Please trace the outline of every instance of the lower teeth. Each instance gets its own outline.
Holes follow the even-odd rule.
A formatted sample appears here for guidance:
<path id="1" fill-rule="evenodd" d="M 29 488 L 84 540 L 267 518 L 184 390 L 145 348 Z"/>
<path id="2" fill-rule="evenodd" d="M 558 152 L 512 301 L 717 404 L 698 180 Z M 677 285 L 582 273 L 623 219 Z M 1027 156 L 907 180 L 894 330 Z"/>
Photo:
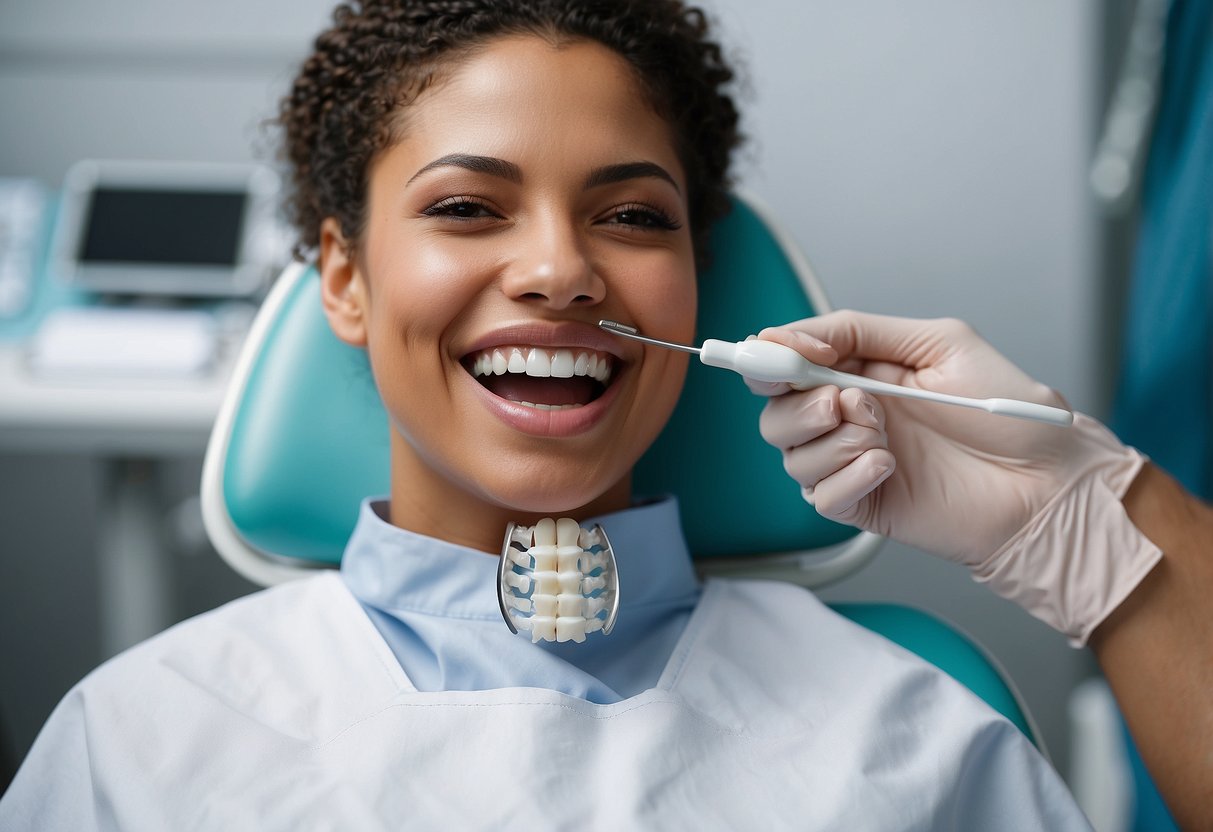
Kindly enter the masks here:
<path id="1" fill-rule="evenodd" d="M 517 403 L 525 406 L 542 410 L 549 410 L 551 411 L 572 409 L 581 407 L 581 404 L 574 404 L 554 405 L 521 401 Z"/>

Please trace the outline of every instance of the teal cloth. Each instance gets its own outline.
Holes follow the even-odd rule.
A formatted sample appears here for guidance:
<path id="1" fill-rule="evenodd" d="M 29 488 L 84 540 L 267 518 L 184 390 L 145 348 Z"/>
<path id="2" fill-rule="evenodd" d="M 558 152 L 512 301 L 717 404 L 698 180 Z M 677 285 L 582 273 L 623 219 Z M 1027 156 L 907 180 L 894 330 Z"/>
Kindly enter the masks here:
<path id="1" fill-rule="evenodd" d="M 1174 0 L 1169 15 L 1160 101 L 1142 195 L 1142 218 L 1129 301 L 1120 386 L 1111 424 L 1124 441 L 1140 449 L 1195 493 L 1207 498 L 1213 496 L 1213 286 L 1213 0 Z M 1159 832 L 1177 829 L 1126 731 L 1136 800 L 1134 831 Z"/>
<path id="2" fill-rule="evenodd" d="M 1130 770 L 1134 794 L 1134 811 L 1133 824 L 1131 828 L 1133 832 L 1178 832 L 1178 828 L 1152 780 L 1135 746 L 1126 726 L 1122 725 L 1122 730 L 1129 756 Z"/>
<path id="3" fill-rule="evenodd" d="M 1111 424 L 1124 441 L 1142 450 L 1196 494 L 1213 497 L 1213 296 L 1209 291 L 1213 278 L 1213 0 L 1175 0 L 1168 20 L 1166 52 L 1158 114 L 1143 186 L 1141 227 L 1129 300 L 1121 379 Z"/>

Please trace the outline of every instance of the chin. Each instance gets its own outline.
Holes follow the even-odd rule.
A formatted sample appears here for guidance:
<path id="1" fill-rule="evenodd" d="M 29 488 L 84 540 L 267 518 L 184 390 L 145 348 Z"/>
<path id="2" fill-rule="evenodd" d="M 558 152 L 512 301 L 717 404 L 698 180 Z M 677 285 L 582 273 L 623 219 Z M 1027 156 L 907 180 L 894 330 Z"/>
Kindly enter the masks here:
<path id="1" fill-rule="evenodd" d="M 504 495 L 497 500 L 503 507 L 525 514 L 535 514 L 547 516 L 566 516 L 578 514 L 578 510 L 591 504 L 601 497 L 602 493 L 563 490 L 555 493 L 544 491 L 533 491 Z"/>
<path id="2" fill-rule="evenodd" d="M 529 482 L 504 484 L 489 495 L 490 500 L 511 511 L 544 516 L 573 516 L 604 513 L 626 507 L 630 501 L 630 477 L 618 478 L 604 482 L 592 481 L 582 473 L 576 477 L 538 482 L 528 477 Z"/>

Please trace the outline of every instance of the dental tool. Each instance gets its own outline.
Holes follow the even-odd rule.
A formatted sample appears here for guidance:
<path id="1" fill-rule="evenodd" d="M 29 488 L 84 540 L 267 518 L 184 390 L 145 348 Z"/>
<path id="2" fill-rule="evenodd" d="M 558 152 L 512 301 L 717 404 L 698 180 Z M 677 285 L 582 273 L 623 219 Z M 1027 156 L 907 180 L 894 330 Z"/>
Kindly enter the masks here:
<path id="1" fill-rule="evenodd" d="M 610 633 L 617 618 L 619 603 L 618 575 L 613 549 L 600 524 L 587 531 L 571 518 L 544 518 L 532 527 L 511 523 L 507 526 L 498 567 L 497 595 L 501 612 L 512 633 L 529 630 L 532 641 L 584 642 L 587 634 L 601 630 L 604 635 Z"/>
<path id="2" fill-rule="evenodd" d="M 1064 426 L 1072 425 L 1074 414 L 1064 409 L 1007 398 L 972 398 L 907 387 L 835 370 L 814 364 L 791 348 L 775 342 L 755 339 L 739 342 L 706 339 L 699 348 L 642 336 L 636 328 L 612 320 L 600 320 L 599 327 L 613 334 L 650 344 L 697 355 L 703 364 L 732 370 L 755 381 L 789 384 L 793 389 L 802 390 L 830 384 L 845 388 L 857 388 L 871 393 L 936 402 L 981 410 L 994 414 Z"/>

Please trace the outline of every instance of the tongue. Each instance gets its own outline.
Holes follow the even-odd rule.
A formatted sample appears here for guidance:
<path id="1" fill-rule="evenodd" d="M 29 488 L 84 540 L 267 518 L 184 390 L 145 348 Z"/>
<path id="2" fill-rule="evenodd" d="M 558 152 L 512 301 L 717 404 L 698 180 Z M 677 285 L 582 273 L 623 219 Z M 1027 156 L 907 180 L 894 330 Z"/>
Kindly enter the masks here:
<path id="1" fill-rule="evenodd" d="M 587 404 L 593 400 L 598 383 L 588 377 L 557 378 L 539 378 L 513 373 L 496 376 L 488 376 L 481 379 L 482 384 L 497 396 L 513 401 L 552 405 Z"/>

